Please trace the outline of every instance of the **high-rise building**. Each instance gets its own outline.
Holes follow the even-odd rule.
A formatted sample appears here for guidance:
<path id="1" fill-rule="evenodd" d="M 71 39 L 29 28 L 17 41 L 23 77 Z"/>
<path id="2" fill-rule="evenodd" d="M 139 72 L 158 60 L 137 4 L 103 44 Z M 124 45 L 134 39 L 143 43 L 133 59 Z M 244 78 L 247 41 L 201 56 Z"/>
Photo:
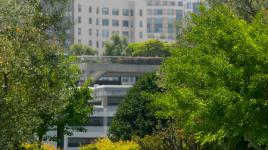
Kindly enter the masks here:
<path id="1" fill-rule="evenodd" d="M 174 41 L 177 33 L 176 26 L 177 22 L 182 20 L 189 12 L 197 12 L 201 0 L 72 0 L 72 11 L 74 24 L 73 35 L 73 43 L 88 45 L 96 49 L 97 49 L 99 55 L 103 54 L 104 43 L 110 39 L 113 34 L 118 34 L 127 38 L 129 42 L 138 42 L 145 41 L 152 38 L 164 41 Z"/>
<path id="2" fill-rule="evenodd" d="M 99 55 L 103 53 L 102 49 L 103 49 L 105 41 L 109 40 L 112 34 L 118 34 L 127 37 L 129 42 L 137 42 L 146 40 L 146 0 L 83 0 L 74 0 L 73 7 L 74 14 L 74 43 L 79 43 L 90 46 L 98 50 Z"/>

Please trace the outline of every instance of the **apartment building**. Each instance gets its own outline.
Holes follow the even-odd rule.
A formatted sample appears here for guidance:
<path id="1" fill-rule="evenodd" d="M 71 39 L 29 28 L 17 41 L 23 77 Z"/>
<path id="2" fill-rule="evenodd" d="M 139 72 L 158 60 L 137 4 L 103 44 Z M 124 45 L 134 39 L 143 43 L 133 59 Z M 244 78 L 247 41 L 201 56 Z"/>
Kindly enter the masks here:
<path id="1" fill-rule="evenodd" d="M 158 39 L 164 41 L 174 41 L 177 33 L 176 24 L 184 18 L 190 12 L 197 12 L 201 0 L 73 0 L 71 9 L 73 17 L 72 19 L 74 23 L 73 35 L 72 42 L 87 45 L 88 45 L 98 50 L 98 56 L 103 54 L 104 43 L 110 39 L 113 34 L 118 34 L 127 38 L 129 42 L 140 42 L 145 41 L 148 39 Z"/>
<path id="2" fill-rule="evenodd" d="M 105 41 L 109 40 L 112 34 L 118 34 L 127 37 L 129 42 L 137 42 L 146 40 L 146 0 L 73 0 L 74 30 L 74 43 L 78 43 L 91 46 L 99 51 L 97 52 L 101 55 L 103 53 L 103 49 Z"/>

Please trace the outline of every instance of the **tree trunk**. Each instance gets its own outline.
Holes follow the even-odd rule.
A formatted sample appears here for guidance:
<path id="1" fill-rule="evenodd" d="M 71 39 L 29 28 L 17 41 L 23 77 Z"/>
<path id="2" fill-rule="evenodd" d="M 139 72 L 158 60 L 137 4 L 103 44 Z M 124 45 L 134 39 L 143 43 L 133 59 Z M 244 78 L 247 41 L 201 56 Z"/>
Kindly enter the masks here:
<path id="1" fill-rule="evenodd" d="M 57 149 L 63 150 L 64 146 L 64 125 L 57 125 Z"/>

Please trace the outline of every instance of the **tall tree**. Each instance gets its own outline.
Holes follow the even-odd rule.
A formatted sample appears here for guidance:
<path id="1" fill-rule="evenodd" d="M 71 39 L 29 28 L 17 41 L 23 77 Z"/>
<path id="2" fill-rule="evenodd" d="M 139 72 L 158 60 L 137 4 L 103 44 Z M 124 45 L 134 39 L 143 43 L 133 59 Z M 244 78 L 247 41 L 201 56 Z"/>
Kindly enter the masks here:
<path id="1" fill-rule="evenodd" d="M 242 17 L 248 21 L 250 21 L 257 15 L 259 11 L 264 10 L 268 10 L 268 1 L 266 0 L 208 0 L 208 2 L 212 5 L 210 6 L 224 5 L 222 4 L 226 5 L 235 11 L 238 15 Z"/>
<path id="2" fill-rule="evenodd" d="M 113 36 L 112 34 L 111 41 L 106 42 L 105 45 L 105 51 L 104 55 L 109 56 L 122 56 L 126 55 L 126 48 L 128 44 L 127 39 L 125 37 L 121 37 L 117 34 L 114 34 Z"/>
<path id="3" fill-rule="evenodd" d="M 0 25 L 0 85 L 1 85 L 0 96 L 0 145 L 1 149 L 16 149 L 21 143 L 29 140 L 33 134 L 38 125 L 46 121 L 41 114 L 56 114 L 62 111 L 67 104 L 67 100 L 71 97 L 77 81 L 79 77 L 78 66 L 73 64 L 73 61 L 63 54 L 63 49 L 52 42 L 48 31 L 55 23 L 50 13 L 41 13 L 38 8 L 41 6 L 39 1 L 34 1 L 0 0 L 0 16 L 1 20 Z"/>
<path id="4" fill-rule="evenodd" d="M 192 135 L 194 135 L 197 142 L 203 145 L 209 145 L 213 144 L 218 145 L 222 144 L 230 149 L 239 145 L 241 140 L 248 147 L 253 147 L 257 149 L 263 149 L 267 148 L 268 138 L 267 118 L 268 114 L 267 102 L 268 98 L 267 92 L 268 78 L 268 64 L 267 60 L 268 56 L 268 16 L 266 11 L 256 15 L 252 23 L 248 23 L 234 14 L 231 10 L 222 6 L 211 9 L 202 8 L 199 14 L 193 15 L 191 29 L 182 37 L 185 42 L 191 44 L 183 45 L 172 52 L 172 57 L 168 58 L 161 67 L 161 87 L 165 88 L 166 93 L 158 96 L 160 97 L 154 103 L 160 108 L 156 115 L 161 118 L 170 117 L 176 119 L 182 129 Z"/>
<path id="5" fill-rule="evenodd" d="M 120 104 L 118 108 L 109 130 L 109 135 L 111 139 L 116 140 L 128 140 L 134 135 L 143 137 L 144 136 L 152 133 L 156 126 L 158 120 L 154 116 L 154 111 L 151 107 L 152 99 L 149 95 L 154 93 L 160 91 L 156 83 L 157 78 L 155 73 L 149 73 L 141 77 L 134 86 L 128 92 L 124 99 Z"/>

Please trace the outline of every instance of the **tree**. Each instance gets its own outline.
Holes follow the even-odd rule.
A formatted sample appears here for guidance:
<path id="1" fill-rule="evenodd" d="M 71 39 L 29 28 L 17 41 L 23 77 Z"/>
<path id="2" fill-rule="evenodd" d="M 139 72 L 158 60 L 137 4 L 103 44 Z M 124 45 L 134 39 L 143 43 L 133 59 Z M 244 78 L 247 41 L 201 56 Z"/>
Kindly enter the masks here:
<path id="1" fill-rule="evenodd" d="M 148 73 L 139 79 L 135 85 L 128 92 L 123 101 L 119 105 L 116 113 L 111 125 L 109 129 L 109 137 L 114 140 L 129 140 L 134 135 L 140 136 L 142 137 L 148 134 L 152 133 L 155 127 L 158 122 L 154 116 L 154 112 L 151 108 L 150 103 L 151 105 L 152 99 L 147 95 L 155 92 L 160 91 L 156 83 L 157 78 L 154 73 Z"/>
<path id="2" fill-rule="evenodd" d="M 106 42 L 105 45 L 105 51 L 104 55 L 109 56 L 122 56 L 126 55 L 126 50 L 125 50 L 128 44 L 127 39 L 125 37 L 121 37 L 117 34 L 114 34 L 113 36 L 112 34 L 111 41 Z"/>
<path id="3" fill-rule="evenodd" d="M 49 29 L 53 29 L 52 25 L 56 22 L 49 13 L 41 13 L 39 1 L 22 1 L 12 0 L 8 1 L 0 0 L 0 16 L 1 20 L 0 25 L 0 81 L 1 88 L 0 93 L 0 129 L 0 147 L 3 149 L 17 149 L 21 143 L 29 141 L 32 137 L 33 133 L 40 124 L 46 121 L 42 116 L 45 114 L 56 114 L 62 111 L 67 104 L 67 100 L 71 97 L 79 76 L 78 66 L 73 63 L 73 60 L 63 55 L 63 49 L 54 43 L 50 42 Z"/>
<path id="4" fill-rule="evenodd" d="M 156 57 L 154 56 L 162 57 L 166 57 L 170 55 L 170 53 L 169 51 L 171 47 L 171 44 L 167 43 L 164 43 L 158 40 L 153 39 L 145 42 L 139 43 L 133 43 L 129 44 L 126 50 L 127 50 L 127 54 L 131 56 L 142 56 L 149 57 L 147 56 Z"/>
<path id="5" fill-rule="evenodd" d="M 77 44 L 73 44 L 70 48 L 70 55 L 77 55 L 75 56 L 84 55 L 95 55 L 96 53 L 97 52 L 90 47 L 85 45 Z"/>
<path id="6" fill-rule="evenodd" d="M 190 135 L 194 135 L 197 142 L 204 146 L 220 145 L 224 145 L 229 148 L 237 146 L 242 143 L 248 147 L 253 147 L 257 149 L 263 149 L 267 148 L 268 138 L 267 118 L 268 114 L 267 102 L 268 68 L 267 60 L 268 56 L 267 48 L 268 38 L 268 23 L 267 12 L 263 12 L 259 14 L 249 23 L 235 15 L 231 10 L 223 6 L 219 6 L 211 9 L 202 8 L 199 14 L 192 16 L 192 25 L 182 38 L 189 45 L 181 45 L 181 47 L 172 51 L 172 56 L 166 59 L 164 63 L 161 67 L 160 81 L 160 85 L 166 92 L 158 96 L 154 103 L 160 111 L 156 111 L 156 116 L 160 118 L 173 118 L 179 123 L 178 127 L 183 129 Z"/>
<path id="7" fill-rule="evenodd" d="M 251 21 L 258 13 L 260 11 L 265 9 L 268 10 L 268 1 L 264 0 L 208 0 L 209 3 L 213 6 L 222 5 L 222 4 L 226 5 L 234 10 L 238 15 L 242 17 L 248 21 Z"/>

